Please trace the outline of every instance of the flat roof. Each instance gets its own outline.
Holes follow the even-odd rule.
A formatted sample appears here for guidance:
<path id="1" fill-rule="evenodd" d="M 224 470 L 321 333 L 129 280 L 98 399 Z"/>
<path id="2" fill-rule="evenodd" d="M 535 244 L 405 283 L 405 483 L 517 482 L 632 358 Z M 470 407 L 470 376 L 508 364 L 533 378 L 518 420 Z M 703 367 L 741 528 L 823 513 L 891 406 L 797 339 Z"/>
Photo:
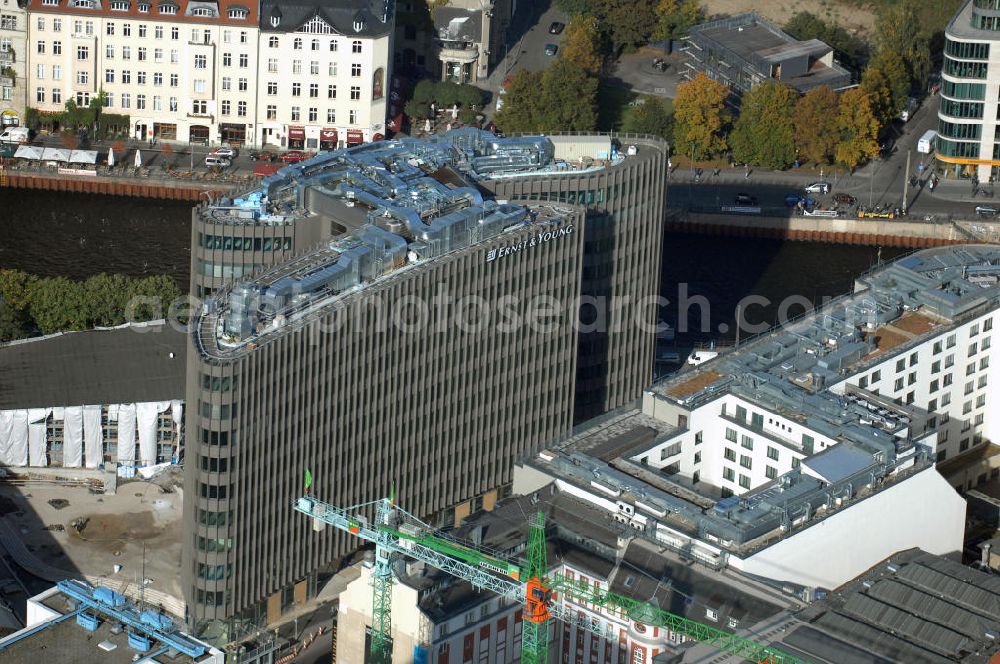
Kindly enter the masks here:
<path id="1" fill-rule="evenodd" d="M 968 40 L 995 43 L 1000 42 L 1000 34 L 994 31 L 974 28 L 972 24 L 972 16 L 975 11 L 974 0 L 968 0 L 954 16 L 946 29 L 946 35 Z M 990 16 L 996 15 L 986 10 L 984 14 Z"/>
<path id="2" fill-rule="evenodd" d="M 0 345 L 0 410 L 179 400 L 185 399 L 186 334 L 162 323 L 103 330 L 72 332 Z"/>

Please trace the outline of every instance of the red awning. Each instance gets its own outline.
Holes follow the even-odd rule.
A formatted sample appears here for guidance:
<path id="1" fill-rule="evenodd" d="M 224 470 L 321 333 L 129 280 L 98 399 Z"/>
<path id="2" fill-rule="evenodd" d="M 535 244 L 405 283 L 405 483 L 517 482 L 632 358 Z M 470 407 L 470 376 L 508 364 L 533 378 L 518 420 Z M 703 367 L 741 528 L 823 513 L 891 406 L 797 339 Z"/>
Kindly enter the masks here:
<path id="1" fill-rule="evenodd" d="M 256 176 L 267 176 L 275 174 L 282 166 L 282 164 L 260 163 L 254 165 L 253 174 Z"/>
<path id="2" fill-rule="evenodd" d="M 325 128 L 320 130 L 320 140 L 324 142 L 336 142 L 338 139 L 338 131 L 334 128 Z"/>
<path id="3" fill-rule="evenodd" d="M 393 132 L 397 132 L 401 131 L 403 122 L 403 114 L 399 112 L 399 114 L 392 116 L 387 124 L 387 128 Z"/>
<path id="4" fill-rule="evenodd" d="M 360 144 L 364 142 L 363 131 L 354 129 L 348 129 L 347 132 L 346 141 L 348 145 L 355 145 Z"/>
<path id="5" fill-rule="evenodd" d="M 288 136 L 289 140 L 305 140 L 305 128 L 302 126 L 288 126 Z"/>

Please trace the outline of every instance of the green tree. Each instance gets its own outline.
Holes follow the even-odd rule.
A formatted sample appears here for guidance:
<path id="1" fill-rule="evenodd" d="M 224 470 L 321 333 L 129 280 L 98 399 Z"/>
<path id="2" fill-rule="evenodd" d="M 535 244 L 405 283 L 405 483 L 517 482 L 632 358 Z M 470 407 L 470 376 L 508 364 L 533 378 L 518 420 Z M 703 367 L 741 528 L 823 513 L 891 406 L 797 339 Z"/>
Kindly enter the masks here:
<path id="1" fill-rule="evenodd" d="M 669 142 L 673 142 L 674 132 L 674 125 L 673 108 L 669 101 L 658 97 L 643 97 L 644 103 L 629 107 L 624 114 L 622 125 L 622 131 L 628 133 L 650 134 L 663 138 Z"/>
<path id="2" fill-rule="evenodd" d="M 613 44 L 614 51 L 632 50 L 647 43 L 657 21 L 653 3 L 649 0 L 592 0 L 594 13 Z"/>
<path id="3" fill-rule="evenodd" d="M 109 275 L 102 273 L 89 278 L 83 283 L 84 297 L 86 305 L 85 313 L 89 326 L 112 326 L 122 324 L 125 320 L 125 308 L 129 291 L 131 287 L 131 280 L 123 275 Z"/>
<path id="4" fill-rule="evenodd" d="M 827 164 L 832 163 L 835 148 L 839 140 L 838 108 L 839 98 L 828 86 L 820 86 L 809 91 L 797 101 L 794 115 L 795 133 L 795 140 L 801 159 L 816 164 Z"/>
<path id="5" fill-rule="evenodd" d="M 591 0 L 555 0 L 555 5 L 564 12 L 572 16 L 588 16 L 593 15 L 594 9 L 593 4 Z"/>
<path id="6" fill-rule="evenodd" d="M 31 290 L 38 277 L 20 270 L 6 269 L 0 269 L 0 298 L 15 310 L 26 311 L 30 303 Z"/>
<path id="7" fill-rule="evenodd" d="M 923 22 L 920 14 L 921 4 L 914 0 L 900 0 L 897 2 L 884 4 L 876 26 L 876 53 L 887 51 L 898 54 L 907 67 L 909 78 L 908 83 L 922 87 L 930 73 L 932 66 L 932 62 L 929 42 L 922 30 Z"/>
<path id="8" fill-rule="evenodd" d="M 573 17 L 566 29 L 562 47 L 558 58 L 575 62 L 589 74 L 595 76 L 599 75 L 602 67 L 601 38 L 596 19 L 592 17 Z"/>
<path id="9" fill-rule="evenodd" d="M 542 79 L 542 73 L 525 70 L 521 70 L 514 75 L 504 97 L 504 103 L 501 109 L 495 114 L 495 123 L 506 132 L 511 133 L 538 131 L 538 119 L 543 110 Z"/>
<path id="10" fill-rule="evenodd" d="M 898 114 L 895 109 L 893 98 L 891 83 L 885 72 L 877 66 L 871 65 L 864 70 L 859 87 L 868 98 L 873 112 L 880 129 L 890 123 Z"/>
<path id="11" fill-rule="evenodd" d="M 789 166 L 795 159 L 795 143 L 794 112 L 799 95 L 796 91 L 778 81 L 768 80 L 756 86 L 743 96 L 740 115 L 735 124 L 729 140 L 734 157 L 739 162 L 779 169 Z"/>
<path id="12" fill-rule="evenodd" d="M 50 334 L 58 331 L 87 329 L 86 303 L 81 285 L 62 277 L 38 279 L 32 286 L 30 298 L 30 315 L 41 334 Z"/>
<path id="13" fill-rule="evenodd" d="M 878 140 L 879 124 L 872 107 L 871 98 L 860 88 L 854 88 L 842 93 L 839 107 L 838 122 L 840 133 L 840 139 L 835 148 L 835 160 L 852 171 L 865 161 L 876 156 L 879 150 Z"/>
<path id="14" fill-rule="evenodd" d="M 555 62 L 541 73 L 522 71 L 515 75 L 506 94 L 503 108 L 496 114 L 495 121 L 505 132 L 549 132 L 563 130 L 592 131 L 595 127 L 597 119 L 596 104 L 598 82 L 596 77 L 590 75 L 577 63 L 558 57 Z"/>
<path id="15" fill-rule="evenodd" d="M 900 115 L 906 105 L 910 89 L 910 75 L 906 65 L 898 52 L 882 49 L 869 61 L 868 69 L 874 68 L 883 76 L 889 92 L 889 103 L 891 111 L 890 121 Z"/>
<path id="16" fill-rule="evenodd" d="M 29 331 L 27 318 L 24 312 L 20 311 L 9 305 L 0 297 L 0 342 L 4 342 L 20 338 L 27 336 Z"/>
<path id="17" fill-rule="evenodd" d="M 124 311 L 126 315 L 127 322 L 135 322 L 151 320 L 165 317 L 172 302 L 180 297 L 180 292 L 173 280 L 165 275 L 158 275 L 144 278 L 134 281 L 128 292 L 129 297 L 125 304 Z"/>
<path id="18" fill-rule="evenodd" d="M 729 89 L 723 84 L 709 78 L 701 71 L 690 81 L 678 84 L 674 104 L 674 116 L 675 124 L 674 133 L 677 152 L 687 155 L 692 147 L 695 159 L 701 159 L 714 156 L 726 151 L 726 143 L 723 133 L 730 117 L 725 109 L 725 101 L 730 93 Z"/>
<path id="19" fill-rule="evenodd" d="M 704 12 L 697 0 L 659 0 L 655 9 L 657 23 L 652 36 L 656 40 L 676 39 L 686 35 L 690 28 L 704 19 Z"/>
<path id="20" fill-rule="evenodd" d="M 857 66 L 859 62 L 863 61 L 867 48 L 863 41 L 853 36 L 840 26 L 835 23 L 828 23 L 818 16 L 806 11 L 795 13 L 784 26 L 785 31 L 797 39 L 802 40 L 818 39 L 830 45 L 837 53 L 839 58 L 848 66 Z"/>

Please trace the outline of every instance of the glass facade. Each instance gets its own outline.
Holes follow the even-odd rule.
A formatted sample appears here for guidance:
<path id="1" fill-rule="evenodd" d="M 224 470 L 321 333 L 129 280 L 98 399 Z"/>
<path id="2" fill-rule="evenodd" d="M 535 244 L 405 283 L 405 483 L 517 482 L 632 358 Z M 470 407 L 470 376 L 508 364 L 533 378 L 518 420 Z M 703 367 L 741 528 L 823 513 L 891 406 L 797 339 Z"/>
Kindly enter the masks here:
<path id="1" fill-rule="evenodd" d="M 974 12 L 971 19 L 972 28 L 991 31 L 1000 31 L 1000 16 L 988 16 L 979 14 Z"/>
<path id="2" fill-rule="evenodd" d="M 946 75 L 962 78 L 985 79 L 988 65 L 984 62 L 972 62 L 953 59 L 949 57 L 945 57 L 943 70 Z"/>
<path id="3" fill-rule="evenodd" d="M 943 115 L 960 118 L 971 118 L 978 119 L 983 117 L 984 111 L 984 103 L 955 101 L 942 98 L 940 105 L 940 113 Z"/>
<path id="4" fill-rule="evenodd" d="M 986 43 L 974 43 L 954 41 L 946 38 L 945 47 L 945 53 L 950 56 L 961 59 L 982 60 L 989 60 L 990 44 Z"/>
<path id="5" fill-rule="evenodd" d="M 974 7 L 981 9 L 996 10 L 1000 10 L 1000 0 L 974 0 Z"/>
<path id="6" fill-rule="evenodd" d="M 939 136 L 937 142 L 937 153 L 942 156 L 946 157 L 969 158 L 978 158 L 979 154 L 979 142 L 966 142 L 949 140 L 943 137 Z"/>
<path id="7" fill-rule="evenodd" d="M 957 83 L 946 80 L 942 80 L 942 85 L 941 92 L 943 96 L 953 99 L 983 101 L 985 98 L 985 84 L 977 83 Z"/>
<path id="8" fill-rule="evenodd" d="M 953 123 L 942 120 L 939 123 L 938 132 L 940 137 L 945 138 L 968 139 L 973 139 L 978 140 L 981 135 L 982 125 L 978 123 Z"/>

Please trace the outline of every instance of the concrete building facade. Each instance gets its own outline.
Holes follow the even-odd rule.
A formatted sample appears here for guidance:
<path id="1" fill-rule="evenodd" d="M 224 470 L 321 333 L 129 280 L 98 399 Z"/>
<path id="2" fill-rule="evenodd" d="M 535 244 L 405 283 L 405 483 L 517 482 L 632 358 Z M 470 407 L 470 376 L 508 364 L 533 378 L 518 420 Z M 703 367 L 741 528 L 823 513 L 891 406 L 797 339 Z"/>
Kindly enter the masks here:
<path id="1" fill-rule="evenodd" d="M 27 98 L 28 81 L 26 76 L 27 72 L 28 53 L 27 49 L 28 17 L 23 0 L 3 0 L 0 4 L 0 128 L 23 124 Z"/>
<path id="2" fill-rule="evenodd" d="M 527 201 L 529 207 L 492 201 L 471 184 L 505 173 L 531 173 L 550 164 L 557 148 L 551 139 L 536 137 L 501 139 L 470 129 L 433 141 L 385 141 L 324 155 L 267 178 L 260 189 L 195 210 L 194 245 L 203 248 L 211 234 L 212 251 L 194 251 L 192 288 L 209 294 L 188 357 L 188 455 L 186 482 L 195 497 L 185 515 L 187 538 L 183 572 L 193 623 L 228 619 L 262 625 L 313 592 L 317 571 L 357 545 L 331 533 L 305 546 L 304 528 L 288 507 L 302 488 L 302 473 L 309 467 L 329 500 L 345 506 L 384 494 L 395 480 L 398 494 L 415 512 L 442 523 L 456 521 L 478 506 L 490 507 L 510 484 L 510 460 L 571 427 L 580 390 L 578 308 L 585 287 L 589 224 L 603 222 L 578 203 Z M 641 383 L 651 373 L 653 334 L 651 329 L 619 357 L 602 357 L 615 395 Z M 450 323 L 439 330 L 400 334 L 396 325 L 385 326 L 373 304 L 414 300 L 428 303 L 430 320 Z M 320 248 L 283 261 L 248 281 L 229 286 L 225 273 L 208 278 L 201 261 L 252 271 L 260 254 L 273 263 L 278 235 L 283 256 L 316 242 Z M 488 325 L 467 331 L 455 318 L 455 303 L 480 297 Z M 566 167 L 569 176 L 626 168 L 631 158 L 615 153 L 606 137 L 602 165 Z M 650 189 L 644 202 L 662 210 L 650 177 L 665 161 L 651 145 L 639 170 Z M 659 248 L 662 219 L 620 225 L 615 232 L 634 231 Z M 552 331 L 533 324 L 532 302 L 541 297 L 555 303 Z M 494 305 L 504 301 L 515 321 L 532 323 L 497 332 Z M 648 269 L 658 274 L 659 252 L 648 252 Z M 446 230 L 477 219 L 475 230 Z M 261 308 L 277 307 L 281 313 L 259 318 Z M 418 398 L 420 408 L 405 407 L 407 398 Z M 308 309 L 308 322 L 290 324 Z"/>

